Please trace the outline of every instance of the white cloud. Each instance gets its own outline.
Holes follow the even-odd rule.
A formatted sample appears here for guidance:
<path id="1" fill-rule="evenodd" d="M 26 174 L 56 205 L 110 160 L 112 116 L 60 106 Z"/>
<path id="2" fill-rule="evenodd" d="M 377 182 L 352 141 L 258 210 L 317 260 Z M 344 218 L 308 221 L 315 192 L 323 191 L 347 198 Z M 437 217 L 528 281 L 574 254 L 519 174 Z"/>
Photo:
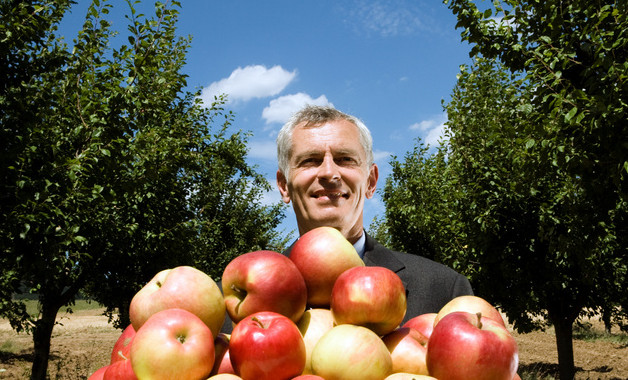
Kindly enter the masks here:
<path id="1" fill-rule="evenodd" d="M 258 159 L 271 160 L 276 160 L 277 154 L 276 145 L 276 141 L 253 141 L 248 144 L 250 148 L 248 156 L 252 158 Z"/>
<path id="2" fill-rule="evenodd" d="M 427 25 L 431 22 L 422 6 L 407 0 L 379 0 L 373 1 L 359 0 L 355 0 L 342 9 L 347 15 L 347 22 L 355 27 L 356 33 L 375 33 L 385 37 L 404 35 L 413 35 L 420 31 L 428 30 L 432 28 Z"/>
<path id="3" fill-rule="evenodd" d="M 388 151 L 384 151 L 376 150 L 373 153 L 375 163 L 376 162 L 381 162 L 382 160 L 386 160 L 390 159 L 390 158 L 393 153 Z"/>
<path id="4" fill-rule="evenodd" d="M 275 205 L 280 202 L 282 202 L 282 198 L 277 186 L 276 178 L 267 178 L 268 181 L 272 186 L 271 190 L 265 192 L 262 196 L 261 201 L 262 205 L 266 206 L 270 206 Z"/>
<path id="5" fill-rule="evenodd" d="M 232 72 L 229 77 L 220 80 L 212 83 L 207 87 L 203 88 L 200 96 L 204 103 L 208 105 L 214 101 L 214 97 L 223 94 L 227 94 L 229 101 L 233 102 L 250 100 L 254 98 L 261 98 L 275 96 L 285 89 L 285 87 L 295 79 L 297 71 L 288 71 L 278 65 L 274 66 L 270 69 L 262 65 L 250 65 L 243 68 L 239 67 Z"/>
<path id="6" fill-rule="evenodd" d="M 425 120 L 412 124 L 408 129 L 418 131 L 421 133 L 421 138 L 423 142 L 431 147 L 436 147 L 439 143 L 439 141 L 445 138 L 444 134 L 445 130 L 445 124 L 447 120 L 447 116 L 444 112 L 443 114 L 433 119 Z"/>
<path id="7" fill-rule="evenodd" d="M 315 99 L 305 93 L 296 93 L 298 94 L 287 95 L 271 100 L 268 106 L 263 109 L 262 116 L 265 120 L 266 124 L 277 123 L 283 124 L 288 121 L 292 114 L 302 108 L 307 104 L 323 106 L 327 105 L 332 106 L 334 105 L 329 102 L 325 95 L 322 95 Z"/>

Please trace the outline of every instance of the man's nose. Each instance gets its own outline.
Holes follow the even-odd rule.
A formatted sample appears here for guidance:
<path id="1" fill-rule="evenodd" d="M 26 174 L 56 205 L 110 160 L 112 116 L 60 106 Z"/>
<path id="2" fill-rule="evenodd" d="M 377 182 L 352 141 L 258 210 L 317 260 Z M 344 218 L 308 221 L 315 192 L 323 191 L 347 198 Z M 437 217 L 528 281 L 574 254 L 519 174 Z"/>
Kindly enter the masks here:
<path id="1" fill-rule="evenodd" d="M 324 158 L 322 163 L 319 169 L 319 177 L 328 180 L 340 180 L 340 174 L 339 167 L 332 157 L 327 154 Z"/>

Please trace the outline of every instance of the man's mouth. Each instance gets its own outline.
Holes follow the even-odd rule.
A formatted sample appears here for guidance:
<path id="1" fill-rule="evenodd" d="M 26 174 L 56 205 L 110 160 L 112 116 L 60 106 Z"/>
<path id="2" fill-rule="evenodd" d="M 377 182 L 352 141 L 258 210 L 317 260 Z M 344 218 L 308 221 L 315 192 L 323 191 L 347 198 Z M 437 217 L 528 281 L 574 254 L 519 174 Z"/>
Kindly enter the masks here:
<path id="1" fill-rule="evenodd" d="M 348 199 L 348 194 L 338 191 L 325 191 L 323 192 L 317 192 L 312 195 L 312 197 L 317 199 L 322 198 L 334 199 L 343 198 Z"/>

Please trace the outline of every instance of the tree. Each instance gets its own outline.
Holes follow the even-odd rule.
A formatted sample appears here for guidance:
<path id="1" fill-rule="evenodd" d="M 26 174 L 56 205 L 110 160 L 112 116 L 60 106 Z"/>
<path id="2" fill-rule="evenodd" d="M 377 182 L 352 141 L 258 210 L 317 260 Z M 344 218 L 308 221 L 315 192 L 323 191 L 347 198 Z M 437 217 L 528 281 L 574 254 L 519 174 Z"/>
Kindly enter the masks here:
<path id="1" fill-rule="evenodd" d="M 271 185 L 245 161 L 248 133 L 228 133 L 234 116 L 222 109 L 220 97 L 206 109 L 196 94 L 185 90 L 187 77 L 181 72 L 191 39 L 176 37 L 177 4 L 156 3 L 154 19 L 139 14 L 129 0 L 128 42 L 111 48 L 113 32 L 106 18 L 111 5 L 95 0 L 89 8 L 84 25 L 70 49 L 55 34 L 57 26 L 72 1 L 2 1 L 0 33 L 2 84 L 0 98 L 1 113 L 0 201 L 0 315 L 8 318 L 14 330 L 32 332 L 34 345 L 33 379 L 45 379 L 50 349 L 50 339 L 58 311 L 63 307 L 71 308 L 78 291 L 82 289 L 107 307 L 110 316 L 119 309 L 118 327 L 126 327 L 125 313 L 132 295 L 159 270 L 178 265 L 195 265 L 217 279 L 229 258 L 252 249 L 272 248 L 285 242 L 273 230 L 283 218 L 283 206 L 264 206 L 259 198 Z M 38 295 L 39 314 L 28 315 L 24 304 L 11 296 L 23 288 Z"/>
<path id="2" fill-rule="evenodd" d="M 625 203 L 619 203 L 608 223 L 599 223 L 597 205 L 585 196 L 585 192 L 567 169 L 548 159 L 547 145 L 537 144 L 540 117 L 534 110 L 535 90 L 521 75 L 508 73 L 505 68 L 493 60 L 477 59 L 471 68 L 463 68 L 447 108 L 449 141 L 441 145 L 437 154 L 428 155 L 425 149 L 406 155 L 404 162 L 393 162 L 393 174 L 384 188 L 388 224 L 392 219 L 397 227 L 389 229 L 393 240 L 402 242 L 416 234 L 429 236 L 439 260 L 453 266 L 459 265 L 470 278 L 476 292 L 501 308 L 519 332 L 545 327 L 544 321 L 550 321 L 555 326 L 561 378 L 573 378 L 572 324 L 580 316 L 626 300 L 619 285 L 626 282 L 625 246 L 621 247 L 621 234 L 625 229 L 619 216 L 625 214 Z M 547 116 L 541 125 L 547 129 L 554 128 L 555 119 Z M 416 231 L 406 235 L 396 232 L 403 229 Z M 406 249 L 417 243 L 410 240 Z"/>
<path id="3" fill-rule="evenodd" d="M 625 277 L 626 245 L 619 242 L 625 234 L 624 222 L 626 213 L 628 166 L 627 134 L 628 120 L 626 116 L 628 67 L 625 63 L 628 57 L 628 5 L 622 1 L 604 0 L 591 2 L 582 0 L 541 2 L 516 0 L 495 1 L 492 8 L 480 10 L 469 0 L 445 1 L 458 19 L 457 27 L 463 28 L 462 38 L 472 44 L 471 55 L 499 60 L 506 68 L 522 77 L 529 91 L 530 121 L 537 125 L 531 127 L 527 145 L 536 149 L 544 164 L 550 163 L 561 176 L 569 176 L 571 190 L 565 189 L 564 195 L 554 211 L 565 217 L 559 225 L 572 235 L 584 234 L 588 242 L 605 241 L 604 248 L 596 247 L 608 253 L 584 254 L 583 259 L 593 260 L 602 258 L 611 262 L 612 280 L 598 289 L 598 305 L 605 304 L 605 315 L 611 305 L 625 304 L 625 294 L 616 291 L 618 286 L 625 285 Z M 573 376 L 573 367 L 568 365 L 570 353 L 566 348 L 566 336 L 558 341 L 562 378 Z M 575 227 L 574 222 L 586 222 L 587 231 Z M 565 216 L 575 214 L 580 216 L 574 219 Z M 565 329 L 572 330 L 564 320 Z"/>

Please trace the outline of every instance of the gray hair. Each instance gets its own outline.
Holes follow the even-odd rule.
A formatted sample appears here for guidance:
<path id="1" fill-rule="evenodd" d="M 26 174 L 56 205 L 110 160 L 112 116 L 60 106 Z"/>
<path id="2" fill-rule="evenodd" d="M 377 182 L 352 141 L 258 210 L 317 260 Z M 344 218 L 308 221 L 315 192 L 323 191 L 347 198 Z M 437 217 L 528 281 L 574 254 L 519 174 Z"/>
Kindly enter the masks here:
<path id="1" fill-rule="evenodd" d="M 353 123 L 358 129 L 360 142 L 366 154 L 367 166 L 370 167 L 373 163 L 373 141 L 370 131 L 362 121 L 355 117 L 342 112 L 330 106 L 320 106 L 308 105 L 294 114 L 287 123 L 283 126 L 279 132 L 276 140 L 277 144 L 277 151 L 278 165 L 279 169 L 287 179 L 289 178 L 290 156 L 292 152 L 292 137 L 294 129 L 305 122 L 305 126 L 320 126 L 328 122 L 333 121 L 343 120 Z"/>

